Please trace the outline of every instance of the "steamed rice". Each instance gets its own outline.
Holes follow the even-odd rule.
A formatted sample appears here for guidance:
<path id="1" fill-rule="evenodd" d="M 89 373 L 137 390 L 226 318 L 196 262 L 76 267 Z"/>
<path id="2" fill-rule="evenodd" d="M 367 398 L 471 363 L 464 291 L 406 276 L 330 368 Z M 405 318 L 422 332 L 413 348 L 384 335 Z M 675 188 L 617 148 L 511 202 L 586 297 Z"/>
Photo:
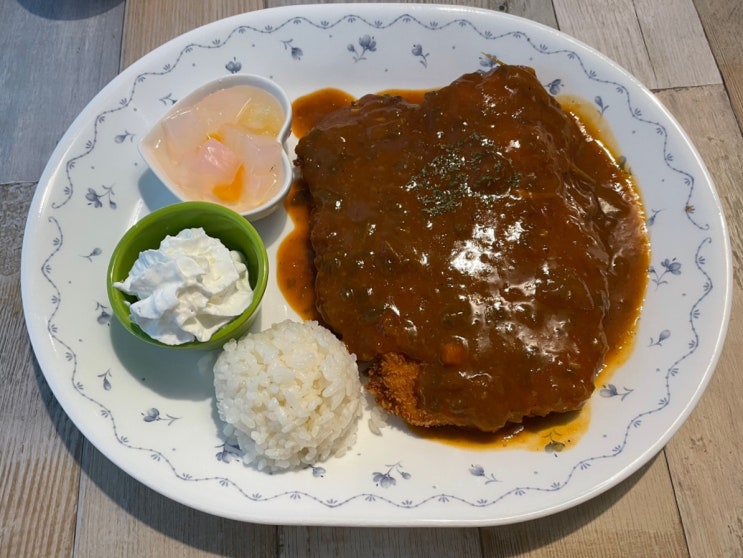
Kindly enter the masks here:
<path id="1" fill-rule="evenodd" d="M 260 470 L 280 470 L 315 464 L 334 456 L 341 456 L 354 443 L 363 402 L 362 389 L 355 357 L 332 333 L 314 321 L 300 323 L 286 320 L 260 333 L 247 335 L 238 341 L 232 340 L 225 345 L 214 367 L 214 378 L 219 416 L 226 424 L 224 432 L 228 437 L 234 436 L 244 454 L 242 460 Z"/>

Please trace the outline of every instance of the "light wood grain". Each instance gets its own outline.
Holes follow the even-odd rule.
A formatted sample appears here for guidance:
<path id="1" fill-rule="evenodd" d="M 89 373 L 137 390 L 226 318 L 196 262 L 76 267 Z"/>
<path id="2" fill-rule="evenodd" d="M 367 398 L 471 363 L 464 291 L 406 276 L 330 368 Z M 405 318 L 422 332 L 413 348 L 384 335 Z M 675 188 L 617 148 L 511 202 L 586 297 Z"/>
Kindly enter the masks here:
<path id="1" fill-rule="evenodd" d="M 565 512 L 522 524 L 482 529 L 483 550 L 484 556 L 504 556 L 543 557 L 578 556 L 610 558 L 630 556 L 677 557 L 687 556 L 687 551 L 676 506 L 664 456 L 661 454 L 626 481 L 602 495 Z"/>
<path id="2" fill-rule="evenodd" d="M 75 117 L 103 86 L 117 74 L 119 58 L 118 51 L 122 29 L 123 4 L 118 0 L 93 0 L 82 2 L 74 0 L 60 0 L 55 2 L 0 2 L 0 128 L 4 136 L 13 141 L 0 141 L 0 183 L 38 180 L 43 169 L 56 144 Z"/>
<path id="3" fill-rule="evenodd" d="M 651 89 L 656 86 L 655 74 L 643 37 L 641 28 L 631 0 L 599 0 L 588 2 L 577 0 L 554 0 L 555 12 L 560 29 L 593 47 L 614 60 Z"/>
<path id="4" fill-rule="evenodd" d="M 743 48 L 741 48 L 741 33 L 743 33 L 743 3 L 729 0 L 696 0 L 695 4 L 702 24 L 718 67 L 725 82 L 727 92 L 736 115 L 739 126 L 743 127 Z"/>
<path id="5" fill-rule="evenodd" d="M 721 78 L 692 0 L 665 0 L 661 2 L 654 0 L 634 0 L 634 5 L 646 49 L 651 62 L 655 79 L 652 89 L 662 89 L 674 87 L 686 87 L 722 83 Z"/>
<path id="6" fill-rule="evenodd" d="M 599 0 L 588 2 L 577 0 L 555 0 L 554 4 L 560 29 L 591 45 L 617 62 L 651 89 L 720 83 L 721 79 L 693 4 L 691 0 L 668 0 L 660 3 L 650 0 Z"/>
<path id="7" fill-rule="evenodd" d="M 22 314 L 20 286 L 20 250 L 23 226 L 36 183 L 0 184 L 0 387 L 0 519 L 0 556 L 50 556 L 71 554 L 78 492 L 79 460 L 83 438 L 62 410 L 46 384 L 32 354 Z"/>
<path id="8" fill-rule="evenodd" d="M 287 527 L 280 529 L 281 545 L 280 558 L 342 557 L 351 556 L 355 557 L 422 556 L 446 556 L 466 558 L 477 558 L 481 556 L 479 535 L 477 529 L 444 529 L 440 530 L 424 529 L 345 528 Z"/>
<path id="9" fill-rule="evenodd" d="M 223 519 L 197 511 L 177 503 L 149 489 L 122 471 L 87 443 L 82 458 L 84 474 L 81 480 L 80 502 L 75 549 L 76 556 L 167 556 L 192 557 L 210 555 L 276 556 L 277 528 L 273 526 L 256 525 Z"/>
<path id="10" fill-rule="evenodd" d="M 690 556 L 695 558 L 743 556 L 743 454 L 736 443 L 743 435 L 743 419 L 739 410 L 743 387 L 738 377 L 743 354 L 743 140 L 743 3 L 733 0 L 595 0 L 480 0 L 455 2 L 520 15 L 568 32 L 614 58 L 654 90 L 689 132 L 715 179 L 729 224 L 735 276 L 730 332 L 717 371 L 698 407 L 662 453 L 620 485 L 572 509 L 548 517 L 513 526 L 476 529 L 369 529 L 265 526 L 232 521 L 197 512 L 157 494 L 124 473 L 84 440 L 54 399 L 33 356 L 24 325 L 20 296 L 20 248 L 25 218 L 38 178 L 54 145 L 79 110 L 118 71 L 176 35 L 228 15 L 296 2 L 245 0 L 105 0 L 44 2 L 26 0 L 0 3 L 0 131 L 0 340 L 0 556 L 307 556 L 496 556 L 561 557 Z"/>
<path id="11" fill-rule="evenodd" d="M 121 69 L 125 68 L 152 50 L 179 35 L 203 25 L 226 17 L 262 8 L 265 3 L 261 0 L 181 0 L 177 2 L 170 0 L 160 0 L 153 2 L 136 0 L 127 2 L 121 61 Z"/>

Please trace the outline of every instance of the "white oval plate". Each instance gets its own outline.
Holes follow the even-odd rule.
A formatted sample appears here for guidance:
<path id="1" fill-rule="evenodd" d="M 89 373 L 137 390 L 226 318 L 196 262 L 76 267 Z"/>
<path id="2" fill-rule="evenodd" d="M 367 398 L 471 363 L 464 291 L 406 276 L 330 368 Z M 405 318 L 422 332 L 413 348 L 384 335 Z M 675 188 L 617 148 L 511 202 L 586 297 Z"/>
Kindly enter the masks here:
<path id="1" fill-rule="evenodd" d="M 721 348 L 729 316 L 731 279 L 730 249 L 722 211 L 708 172 L 684 132 L 653 95 L 613 62 L 566 35 L 532 22 L 490 11 L 430 5 L 337 5 L 293 6 L 249 13 L 198 28 L 155 50 L 121 73 L 87 106 L 62 139 L 43 174 L 27 222 L 22 255 L 22 292 L 28 330 L 42 371 L 61 405 L 86 437 L 119 467 L 155 490 L 179 502 L 216 515 L 255 522 L 289 524 L 422 526 L 506 524 L 538 517 L 571 507 L 616 485 L 657 453 L 690 413 L 710 379 Z M 126 229 L 145 214 L 175 200 L 147 168 L 136 149 L 136 141 L 170 105 L 204 82 L 232 72 L 256 73 L 275 79 L 293 98 L 330 85 L 357 95 L 392 88 L 426 88 L 444 85 L 464 73 L 487 68 L 486 52 L 511 63 L 531 65 L 551 93 L 579 95 L 593 104 L 612 127 L 622 154 L 639 182 L 646 206 L 652 247 L 649 287 L 633 354 L 592 397 L 590 427 L 575 448 L 563 451 L 469 451 L 418 438 L 395 425 L 374 436 L 362 423 L 358 443 L 348 455 L 300 471 L 270 475 L 245 467 L 220 435 L 210 375 L 192 353 L 171 353 L 140 344 L 110 319 L 104 275 L 111 251 Z M 257 225 L 267 244 L 273 269 L 277 246 L 291 225 L 282 209 Z M 295 316 L 271 281 L 256 328 Z"/>

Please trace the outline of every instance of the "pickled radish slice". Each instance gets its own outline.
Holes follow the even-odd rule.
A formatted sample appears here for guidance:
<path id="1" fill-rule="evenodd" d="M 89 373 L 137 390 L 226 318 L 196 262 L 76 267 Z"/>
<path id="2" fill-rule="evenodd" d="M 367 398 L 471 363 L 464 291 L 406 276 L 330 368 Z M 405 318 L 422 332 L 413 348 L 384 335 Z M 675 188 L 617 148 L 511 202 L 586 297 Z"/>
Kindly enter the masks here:
<path id="1" fill-rule="evenodd" d="M 284 180 L 283 168 L 280 164 L 281 151 L 282 147 L 275 139 L 262 135 L 245 133 L 240 126 L 233 124 L 225 124 L 215 135 L 233 152 L 244 162 L 243 185 L 245 196 L 255 200 L 266 201 Z"/>
<path id="2" fill-rule="evenodd" d="M 191 199 L 197 199 L 208 200 L 212 198 L 214 188 L 221 185 L 228 185 L 234 183 L 239 170 L 243 164 L 242 158 L 222 143 L 214 139 L 210 138 L 200 146 L 198 151 L 192 157 L 187 157 L 177 169 L 175 176 L 182 191 Z"/>
<path id="3" fill-rule="evenodd" d="M 280 107 L 274 106 L 274 104 L 278 105 L 278 101 L 272 98 L 275 103 L 258 102 L 254 99 L 244 104 L 235 121 L 240 126 L 253 133 L 260 134 L 265 134 L 266 131 L 271 131 L 275 130 L 276 132 L 268 135 L 276 136 L 283 122 L 283 116 Z"/>
<path id="4" fill-rule="evenodd" d="M 212 191 L 216 197 L 223 201 L 233 203 L 239 200 L 243 191 L 244 173 L 244 167 L 241 166 L 231 184 L 220 184 L 215 186 Z"/>
<path id="5" fill-rule="evenodd" d="M 176 161 L 182 161 L 188 156 L 192 156 L 197 151 L 198 147 L 204 140 L 208 133 L 207 127 L 203 123 L 196 111 L 187 109 L 176 113 L 162 122 L 163 139 L 163 143 L 171 160 Z"/>
<path id="6" fill-rule="evenodd" d="M 277 138 L 286 117 L 278 100 L 269 93 L 255 86 L 240 85 L 215 91 L 196 103 L 168 115 L 160 124 L 160 133 L 155 144 L 155 154 L 165 171 L 187 199 L 219 202 L 238 211 L 247 211 L 269 199 L 283 185 L 282 146 Z"/>
<path id="7" fill-rule="evenodd" d="M 206 187 L 229 183 L 233 182 L 238 170 L 243 163 L 239 155 L 221 142 L 211 138 L 203 143 L 191 167 L 192 171 L 203 180 Z"/>

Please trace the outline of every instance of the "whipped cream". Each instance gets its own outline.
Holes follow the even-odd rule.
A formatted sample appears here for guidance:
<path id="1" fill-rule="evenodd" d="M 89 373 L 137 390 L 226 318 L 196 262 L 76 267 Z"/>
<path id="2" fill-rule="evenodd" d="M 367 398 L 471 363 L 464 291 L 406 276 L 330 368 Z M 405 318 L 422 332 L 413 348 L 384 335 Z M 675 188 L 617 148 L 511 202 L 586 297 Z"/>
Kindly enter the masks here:
<path id="1" fill-rule="evenodd" d="M 132 321 L 151 337 L 167 345 L 177 345 L 195 340 L 208 341 L 215 332 L 241 313 L 250 305 L 253 295 L 248 278 L 248 271 L 239 252 L 229 250 L 218 240 L 208 236 L 202 228 L 183 229 L 175 236 L 167 236 L 157 250 L 152 249 L 141 252 L 126 280 L 114 283 L 115 288 L 140 299 L 130 305 Z"/>

